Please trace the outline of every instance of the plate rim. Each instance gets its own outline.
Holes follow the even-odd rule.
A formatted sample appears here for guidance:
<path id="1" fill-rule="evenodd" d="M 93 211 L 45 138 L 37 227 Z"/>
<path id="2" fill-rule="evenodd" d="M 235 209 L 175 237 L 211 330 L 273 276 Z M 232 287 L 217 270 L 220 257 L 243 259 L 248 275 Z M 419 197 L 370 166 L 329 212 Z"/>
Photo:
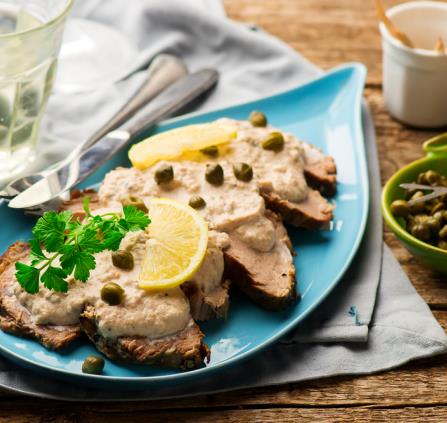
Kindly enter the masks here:
<path id="1" fill-rule="evenodd" d="M 362 146 L 360 154 L 357 150 L 356 158 L 360 160 L 360 167 L 361 181 L 364 209 L 362 214 L 358 232 L 347 259 L 337 274 L 315 302 L 298 317 L 264 341 L 252 348 L 213 365 L 209 367 L 205 366 L 188 372 L 154 376 L 129 376 L 95 375 L 85 374 L 53 367 L 43 363 L 37 363 L 12 351 L 0 344 L 0 354 L 11 358 L 16 364 L 22 363 L 26 367 L 36 369 L 36 371 L 47 371 L 57 378 L 66 377 L 79 380 L 101 383 L 106 382 L 128 382 L 134 385 L 147 386 L 151 383 L 176 381 L 183 382 L 200 377 L 204 374 L 209 375 L 226 367 L 238 363 L 258 353 L 275 342 L 300 323 L 322 303 L 336 286 L 348 269 L 359 247 L 365 231 L 370 204 L 369 193 L 368 167 L 366 159 L 366 151 Z M 356 145 L 364 144 L 365 140 L 361 115 L 363 94 L 367 71 L 366 66 L 358 62 L 349 62 L 332 68 L 308 82 L 272 95 L 249 101 L 210 110 L 193 112 L 163 121 L 162 125 L 174 124 L 179 121 L 185 120 L 199 116 L 210 114 L 265 101 L 273 101 L 277 98 L 295 91 L 320 83 L 320 81 L 350 70 L 356 77 L 354 108 L 354 137 L 360 141 Z"/>

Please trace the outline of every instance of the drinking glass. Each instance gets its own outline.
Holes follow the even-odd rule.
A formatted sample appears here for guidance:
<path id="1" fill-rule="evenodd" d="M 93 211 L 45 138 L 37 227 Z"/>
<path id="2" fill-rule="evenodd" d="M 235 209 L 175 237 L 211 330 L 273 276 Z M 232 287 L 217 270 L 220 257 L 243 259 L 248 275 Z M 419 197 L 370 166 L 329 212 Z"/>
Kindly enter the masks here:
<path id="1" fill-rule="evenodd" d="M 58 54 L 60 49 L 65 21 L 74 0 L 0 0 L 0 161 L 0 180 L 9 178 L 25 169 L 35 156 L 35 150 L 40 121 L 54 81 Z"/>

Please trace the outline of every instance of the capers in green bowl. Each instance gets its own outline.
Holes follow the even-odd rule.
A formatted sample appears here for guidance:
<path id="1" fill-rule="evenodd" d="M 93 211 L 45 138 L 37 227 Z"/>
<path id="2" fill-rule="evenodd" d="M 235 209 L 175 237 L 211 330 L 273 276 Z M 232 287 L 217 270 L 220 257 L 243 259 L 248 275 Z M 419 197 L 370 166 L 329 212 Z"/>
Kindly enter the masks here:
<path id="1" fill-rule="evenodd" d="M 99 356 L 91 355 L 87 357 L 86 357 L 82 365 L 82 372 L 88 374 L 93 374 L 98 375 L 102 374 L 105 364 L 105 362 L 103 358 Z"/>
<path id="2" fill-rule="evenodd" d="M 122 287 L 116 283 L 110 282 L 104 285 L 101 289 L 100 295 L 102 300 L 111 306 L 115 306 L 121 304 L 124 298 L 124 291 Z"/>
<path id="3" fill-rule="evenodd" d="M 409 202 L 420 189 L 408 192 L 399 186 L 405 183 L 419 183 L 436 187 L 447 185 L 447 133 L 446 133 L 424 142 L 425 157 L 409 164 L 394 174 L 384 186 L 381 201 L 382 214 L 388 226 L 407 249 L 426 266 L 445 274 L 447 274 L 447 252 L 445 241 L 440 237 L 440 233 L 447 224 L 447 196 L 438 197 L 427 202 L 423 202 L 416 207 L 410 205 L 411 211 L 405 216 L 398 216 L 399 212 L 395 215 L 393 211 L 399 210 L 402 215 L 406 213 L 401 206 L 403 204 L 394 202 L 404 200 Z M 424 230 L 419 226 L 414 230 L 414 224 L 420 225 L 422 219 Z M 439 224 L 439 232 L 435 232 Z M 417 193 L 416 198 L 422 195 Z M 423 194 L 431 192 L 427 190 Z"/>

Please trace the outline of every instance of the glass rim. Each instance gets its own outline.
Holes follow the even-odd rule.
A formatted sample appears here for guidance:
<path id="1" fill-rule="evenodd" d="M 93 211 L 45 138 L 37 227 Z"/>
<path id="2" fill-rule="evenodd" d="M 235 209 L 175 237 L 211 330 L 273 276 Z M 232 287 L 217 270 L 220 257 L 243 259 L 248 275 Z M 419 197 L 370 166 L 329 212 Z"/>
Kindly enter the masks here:
<path id="1" fill-rule="evenodd" d="M 6 33 L 4 34 L 0 34 L 0 40 L 6 39 L 29 34 L 34 33 L 40 31 L 57 24 L 64 19 L 70 10 L 74 3 L 74 0 L 66 0 L 66 4 L 62 11 L 53 18 L 43 24 L 33 28 L 28 29 L 23 31 Z"/>

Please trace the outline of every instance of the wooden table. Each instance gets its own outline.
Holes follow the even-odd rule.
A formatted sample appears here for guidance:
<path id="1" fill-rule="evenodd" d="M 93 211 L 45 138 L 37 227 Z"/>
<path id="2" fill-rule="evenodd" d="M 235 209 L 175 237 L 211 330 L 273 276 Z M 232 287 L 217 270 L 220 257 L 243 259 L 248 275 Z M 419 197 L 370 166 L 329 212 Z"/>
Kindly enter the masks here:
<path id="1" fill-rule="evenodd" d="M 0 422 L 117 422 L 121 423 L 149 421 L 188 422 L 305 421 L 329 422 L 348 421 L 373 421 L 438 422 L 447 421 L 447 356 L 439 356 L 433 359 L 421 360 L 392 371 L 369 376 L 335 378 L 270 388 L 263 388 L 183 400 L 132 403 L 94 404 L 71 404 L 33 399 L 3 394 L 0 398 Z M 386 181 L 398 168 L 421 156 L 421 143 L 435 133 L 409 129 L 392 120 L 384 108 L 381 87 L 381 49 L 376 20 L 371 1 L 363 0 L 225 0 L 226 11 L 233 19 L 257 24 L 286 42 L 310 60 L 325 69 L 347 61 L 361 61 L 369 68 L 366 96 L 374 114 L 381 162 L 382 182 Z M 399 260 L 419 293 L 429 305 L 442 326 L 447 328 L 447 281 L 442 277 L 422 267 L 398 243 L 392 234 L 385 230 L 385 240 Z M 387 6 L 397 2 L 386 1 Z"/>

